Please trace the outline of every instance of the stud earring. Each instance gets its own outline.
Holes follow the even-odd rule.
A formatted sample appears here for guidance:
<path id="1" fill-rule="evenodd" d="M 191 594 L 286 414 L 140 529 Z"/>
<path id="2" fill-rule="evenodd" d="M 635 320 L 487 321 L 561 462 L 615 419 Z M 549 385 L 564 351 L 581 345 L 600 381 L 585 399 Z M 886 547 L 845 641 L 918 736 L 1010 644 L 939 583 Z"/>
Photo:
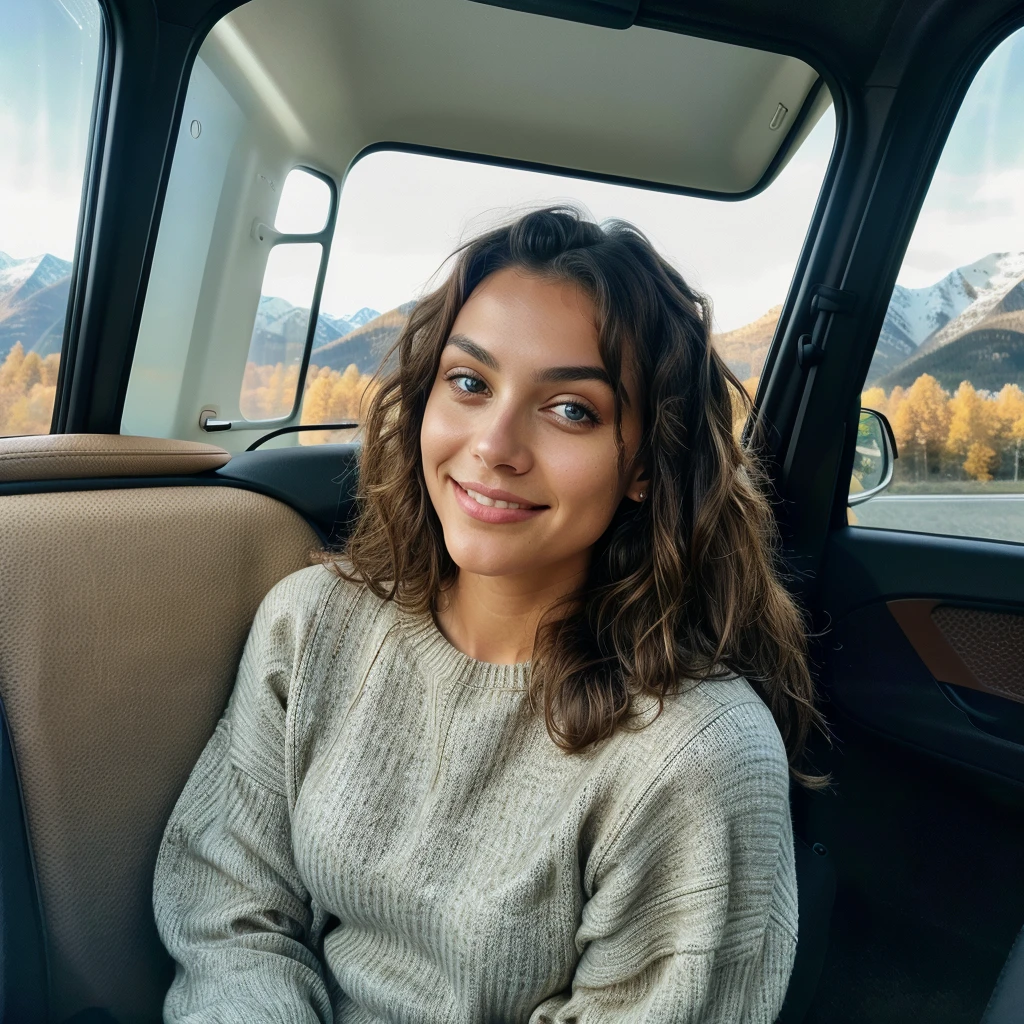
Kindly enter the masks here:
<path id="1" fill-rule="evenodd" d="M 645 497 L 646 493 L 645 491 L 641 491 L 639 494 L 639 498 L 638 500 L 642 501 Z"/>

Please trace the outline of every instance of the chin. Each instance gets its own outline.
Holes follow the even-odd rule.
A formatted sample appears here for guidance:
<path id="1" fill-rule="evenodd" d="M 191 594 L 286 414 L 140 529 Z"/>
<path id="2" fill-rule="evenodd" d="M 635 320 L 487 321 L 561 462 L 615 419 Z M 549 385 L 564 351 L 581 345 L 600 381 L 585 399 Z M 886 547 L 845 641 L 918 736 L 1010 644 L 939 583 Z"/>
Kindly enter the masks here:
<path id="1" fill-rule="evenodd" d="M 536 568 L 534 564 L 525 564 L 519 560 L 509 557 L 508 549 L 502 550 L 498 544 L 473 544 L 464 547 L 458 544 L 450 544 L 446 542 L 450 556 L 461 571 L 487 577 L 497 577 L 517 574 Z"/>

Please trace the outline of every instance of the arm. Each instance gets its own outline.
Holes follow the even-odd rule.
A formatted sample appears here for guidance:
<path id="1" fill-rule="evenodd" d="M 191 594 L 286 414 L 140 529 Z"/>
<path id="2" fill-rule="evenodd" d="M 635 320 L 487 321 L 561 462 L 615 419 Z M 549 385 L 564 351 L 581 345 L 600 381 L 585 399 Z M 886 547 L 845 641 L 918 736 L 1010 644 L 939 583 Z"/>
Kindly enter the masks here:
<path id="1" fill-rule="evenodd" d="M 311 943 L 320 926 L 293 861 L 289 809 L 285 785 L 285 732 L 289 698 L 303 664 L 303 654 L 330 589 L 314 576 L 319 567 L 292 575 L 275 586 L 261 604 L 248 637 L 228 706 L 195 766 L 168 822 L 159 852 L 154 879 L 154 906 L 159 936 L 177 964 L 176 975 L 164 1002 L 164 1021 L 184 1024 L 331 1021 L 333 1014 L 320 963 Z"/>
<path id="2" fill-rule="evenodd" d="M 718 710 L 693 739 L 669 760 L 605 843 L 598 843 L 587 871 L 588 891 L 593 894 L 584 907 L 576 944 L 582 951 L 570 992 L 552 998 L 536 1008 L 530 1024 L 601 1024 L 622 1021 L 656 1024 L 773 1024 L 782 1005 L 796 949 L 796 896 L 786 754 L 769 711 L 758 701 Z"/>

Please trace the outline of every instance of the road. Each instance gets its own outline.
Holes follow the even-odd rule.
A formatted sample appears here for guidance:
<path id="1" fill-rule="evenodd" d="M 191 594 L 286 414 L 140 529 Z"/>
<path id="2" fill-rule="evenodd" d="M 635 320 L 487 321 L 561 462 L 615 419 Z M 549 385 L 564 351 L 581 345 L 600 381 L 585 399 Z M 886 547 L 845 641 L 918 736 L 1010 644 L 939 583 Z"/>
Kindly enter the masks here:
<path id="1" fill-rule="evenodd" d="M 850 510 L 850 521 L 862 526 L 1024 542 L 1024 494 L 970 495 L 889 495 L 884 493 Z"/>

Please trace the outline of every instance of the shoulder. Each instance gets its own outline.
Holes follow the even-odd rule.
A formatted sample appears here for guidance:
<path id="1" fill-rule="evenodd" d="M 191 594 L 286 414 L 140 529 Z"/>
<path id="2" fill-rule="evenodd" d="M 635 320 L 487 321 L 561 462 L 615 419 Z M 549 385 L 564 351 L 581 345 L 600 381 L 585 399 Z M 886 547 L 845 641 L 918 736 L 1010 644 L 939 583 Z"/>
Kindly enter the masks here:
<path id="1" fill-rule="evenodd" d="M 319 638 L 326 637 L 335 645 L 340 635 L 351 632 L 346 627 L 351 620 L 353 611 L 364 599 L 370 588 L 344 579 L 324 564 L 315 564 L 294 572 L 278 581 L 265 595 L 256 611 L 246 644 L 241 668 L 252 667 L 262 674 L 273 673 L 283 681 L 294 676 L 321 644 Z"/>
<path id="2" fill-rule="evenodd" d="M 788 757 L 772 713 L 746 679 L 736 676 L 692 682 L 666 697 L 657 717 L 654 701 L 638 712 L 638 725 L 643 727 L 623 737 L 624 753 L 648 769 L 640 772 L 649 787 L 666 778 L 687 777 L 691 790 L 700 785 L 716 788 L 731 788 L 736 785 L 756 785 L 788 793 Z"/>
<path id="3" fill-rule="evenodd" d="M 747 680 L 739 676 L 726 679 L 710 679 L 699 682 L 690 695 L 692 706 L 683 716 L 691 726 L 684 729 L 678 756 L 691 772 L 700 769 L 720 780 L 780 789 L 788 796 L 789 768 L 785 745 L 770 710 Z M 666 704 L 665 713 L 670 721 L 676 710 L 670 700 Z"/>
<path id="4" fill-rule="evenodd" d="M 769 709 L 745 679 L 733 678 L 699 682 L 667 697 L 660 715 L 641 729 L 622 731 L 614 760 L 615 789 L 614 808 L 597 849 L 596 865 L 608 861 L 608 854 L 636 841 L 645 844 L 657 835 L 669 846 L 677 842 L 687 846 L 703 837 L 723 855 L 735 846 L 740 833 L 750 838 L 758 856 L 773 860 L 778 857 L 779 838 L 789 825 L 789 768 L 785 748 Z"/>
<path id="5" fill-rule="evenodd" d="M 737 678 L 701 681 L 689 696 L 692 706 L 680 716 L 684 721 L 664 768 L 665 786 L 686 792 L 688 804 L 696 812 L 744 831 L 755 827 L 770 835 L 789 817 L 790 774 L 786 748 L 770 710 L 745 678 Z M 667 726 L 680 710 L 667 701 L 665 712 Z"/>
<path id="6" fill-rule="evenodd" d="M 359 603 L 367 603 L 367 598 L 374 598 L 375 605 L 380 603 L 365 584 L 348 580 L 334 572 L 328 565 L 318 563 L 296 571 L 281 579 L 267 592 L 256 613 L 254 631 L 270 628 L 275 624 L 287 624 L 299 634 L 304 635 L 314 630 L 325 620 L 345 619 Z"/>
<path id="7" fill-rule="evenodd" d="M 308 726 L 315 715 L 301 709 L 311 691 L 315 697 L 323 671 L 323 655 L 344 647 L 344 636 L 359 633 L 359 624 L 348 630 L 353 610 L 369 588 L 345 579 L 323 564 L 314 564 L 283 577 L 268 591 L 257 609 L 240 663 L 228 710 L 231 723 L 233 752 L 248 765 L 259 763 L 268 737 L 280 733 L 282 744 L 288 718 L 296 725 Z"/>
<path id="8" fill-rule="evenodd" d="M 298 570 L 282 578 L 266 593 L 258 612 L 263 615 L 290 612 L 302 617 L 315 616 L 317 612 L 341 586 L 355 587 L 336 574 L 326 565 L 318 563 Z"/>

